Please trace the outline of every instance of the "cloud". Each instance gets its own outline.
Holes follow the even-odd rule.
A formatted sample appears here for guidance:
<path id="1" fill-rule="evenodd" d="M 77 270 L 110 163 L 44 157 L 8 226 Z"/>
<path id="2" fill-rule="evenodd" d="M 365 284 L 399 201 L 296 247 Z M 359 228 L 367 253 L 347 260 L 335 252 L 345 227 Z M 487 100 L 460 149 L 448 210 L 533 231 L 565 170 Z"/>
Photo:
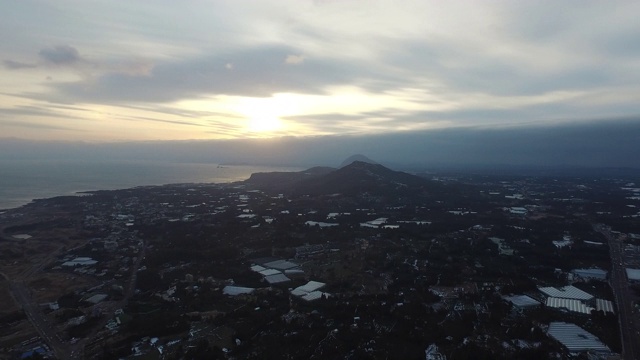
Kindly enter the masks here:
<path id="1" fill-rule="evenodd" d="M 150 76 L 152 72 L 155 65 L 152 61 L 138 60 L 129 60 L 127 61 L 123 61 L 113 64 L 95 64 L 94 66 L 96 69 L 104 71 L 106 73 L 118 73 L 130 76 Z"/>
<path id="2" fill-rule="evenodd" d="M 273 45 L 242 49 L 229 53 L 222 54 L 206 52 L 201 56 L 184 58 L 156 60 L 147 76 L 141 77 L 121 72 L 109 71 L 74 82 L 54 83 L 50 85 L 54 92 L 50 97 L 59 101 L 84 101 L 114 103 L 119 102 L 168 102 L 186 99 L 196 99 L 208 96 L 221 95 L 229 95 L 253 97 L 267 97 L 277 93 L 323 94 L 327 87 L 355 82 L 360 78 L 370 78 L 374 76 L 381 80 L 387 77 L 383 74 L 377 74 L 375 69 L 365 64 L 350 63 L 332 59 L 317 59 L 305 61 L 305 66 L 286 66 L 281 60 L 293 51 L 290 47 Z M 226 64 L 232 64 L 231 69 Z"/>
<path id="3" fill-rule="evenodd" d="M 3 60 L 3 63 L 6 68 L 11 69 L 20 69 L 35 68 L 38 66 L 35 64 L 27 63 L 10 60 Z"/>
<path id="4" fill-rule="evenodd" d="M 165 120 L 157 118 L 146 117 L 140 116 L 120 116 L 115 114 L 111 114 L 112 117 L 116 117 L 121 118 L 127 120 L 133 120 L 131 121 L 140 120 L 154 122 L 158 122 L 170 124 L 174 124 L 184 126 L 206 126 L 204 125 L 192 122 L 179 121 L 171 120 Z"/>
<path id="5" fill-rule="evenodd" d="M 155 112 L 159 114 L 167 114 L 174 115 L 179 117 L 195 119 L 221 118 L 242 119 L 242 117 L 228 112 L 220 112 L 205 110 L 197 110 L 164 106 L 160 104 L 147 105 L 143 104 L 139 104 L 137 105 L 126 105 L 126 109 L 131 109 Z"/>
<path id="6" fill-rule="evenodd" d="M 330 136 L 288 137 L 266 140 L 252 140 L 184 141 L 109 143 L 100 145 L 98 149 L 89 143 L 74 147 L 70 153 L 64 152 L 63 156 L 83 157 L 94 156 L 98 159 L 145 159 L 165 161 L 178 160 L 185 162 L 242 162 L 252 164 L 281 164 L 305 166 L 309 167 L 319 165 L 337 166 L 344 158 L 356 153 L 362 153 L 386 165 L 414 166 L 423 170 L 438 167 L 465 169 L 476 169 L 489 166 L 505 166 L 513 168 L 520 168 L 529 166 L 574 168 L 579 167 L 593 168 L 600 167 L 632 167 L 640 170 L 640 119 L 636 117 L 624 120 L 606 119 L 596 119 L 588 123 L 500 128 L 456 128 L 411 132 L 391 132 L 371 136 L 335 135 Z M 11 145 L 11 141 L 0 141 L 0 157 L 17 158 L 30 154 L 39 159 L 46 159 L 61 153 L 46 146 L 41 146 L 38 154 L 33 153 L 34 146 L 26 146 L 27 151 Z M 227 132 L 233 136 L 234 128 L 228 127 Z"/>
<path id="7" fill-rule="evenodd" d="M 50 124 L 46 124 L 34 122 L 26 121 L 20 121 L 1 119 L 0 117 L 0 124 L 9 127 L 24 128 L 29 129 L 52 130 L 71 130 L 68 127 Z"/>
<path id="8" fill-rule="evenodd" d="M 52 47 L 41 49 L 38 54 L 41 58 L 47 62 L 56 65 L 71 65 L 80 62 L 81 58 L 79 53 L 77 49 L 71 46 L 67 45 L 57 45 Z"/>
<path id="9" fill-rule="evenodd" d="M 287 55 L 285 62 L 287 64 L 293 65 L 297 65 L 302 64 L 305 60 L 305 56 L 303 55 Z"/>
<path id="10" fill-rule="evenodd" d="M 0 108 L 0 116 L 4 115 L 8 117 L 25 116 L 48 117 L 57 118 L 71 118 L 73 117 L 67 114 L 63 114 L 53 109 L 56 107 L 44 106 L 18 106 L 11 108 Z"/>
<path id="11" fill-rule="evenodd" d="M 640 23 L 636 18 L 640 4 L 621 1 L 612 6 L 596 1 L 558 4 L 549 0 L 530 2 L 440 2 L 433 0 L 409 0 L 400 2 L 263 0 L 248 6 L 225 0 L 181 6 L 168 0 L 127 2 L 117 14 L 108 1 L 74 3 L 64 0 L 41 4 L 32 0 L 24 0 L 19 7 L 0 4 L 0 9 L 15 15 L 0 25 L 2 31 L 27 23 L 31 26 L 23 32 L 0 31 L 0 41 L 3 45 L 0 92 L 10 94 L 9 107 L 38 102 L 65 103 L 97 112 L 128 113 L 132 106 L 141 106 L 160 119 L 172 121 L 180 116 L 161 113 L 209 109 L 222 112 L 216 119 L 238 125 L 238 102 L 250 103 L 286 95 L 290 103 L 273 102 L 281 108 L 290 107 L 296 111 L 277 114 L 301 134 L 330 134 L 411 131 L 437 127 L 492 126 L 561 121 L 640 114 L 640 41 Z M 87 122 L 73 124 L 91 129 L 103 129 L 89 116 Z M 208 119 L 214 116 L 194 114 L 194 121 Z M 33 10 L 44 5 L 46 12 Z M 173 136 L 168 131 L 158 136 Z M 143 20 L 134 14 L 146 14 Z"/>

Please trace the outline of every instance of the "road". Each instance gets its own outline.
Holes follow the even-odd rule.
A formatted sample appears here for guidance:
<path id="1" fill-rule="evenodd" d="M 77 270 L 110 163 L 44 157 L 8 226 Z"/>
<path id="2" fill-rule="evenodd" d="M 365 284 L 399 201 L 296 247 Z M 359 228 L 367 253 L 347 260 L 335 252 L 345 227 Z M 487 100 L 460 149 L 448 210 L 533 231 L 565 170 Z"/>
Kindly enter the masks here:
<path id="1" fill-rule="evenodd" d="M 136 261 L 131 266 L 130 280 L 123 294 L 123 299 L 114 305 L 106 309 L 102 310 L 111 315 L 116 309 L 125 307 L 130 297 L 135 294 L 135 285 L 137 281 L 137 273 L 142 261 L 146 254 L 146 242 L 143 242 L 142 246 L 138 254 Z M 108 315 L 85 337 L 75 344 L 75 348 L 70 359 L 83 359 L 85 356 L 85 348 L 99 331 L 103 330 L 110 318 Z"/>
<path id="2" fill-rule="evenodd" d="M 102 320 L 87 336 L 76 343 L 72 344 L 62 341 L 57 332 L 55 325 L 50 323 L 37 304 L 31 298 L 29 288 L 21 281 L 10 281 L 10 289 L 16 302 L 21 306 L 30 322 L 44 341 L 48 344 L 58 359 L 67 359 L 71 360 L 84 358 L 84 348 L 86 344 L 90 342 L 97 332 L 104 328 L 109 319 L 108 317 Z M 142 247 L 138 254 L 136 262 L 132 264 L 131 269 L 130 279 L 125 291 L 123 299 L 109 309 L 105 309 L 107 313 L 112 313 L 117 308 L 121 308 L 125 306 L 128 300 L 135 292 L 135 285 L 137 278 L 137 271 L 145 255 L 146 249 L 146 243 L 143 243 Z M 28 272 L 32 274 L 42 270 L 42 266 L 37 266 Z"/>
<path id="3" fill-rule="evenodd" d="M 623 253 L 624 245 L 622 240 L 618 237 L 611 233 L 610 229 L 602 225 L 595 225 L 594 229 L 602 234 L 606 237 L 609 244 L 612 267 L 609 281 L 614 294 L 618 312 L 618 318 L 620 327 L 622 350 L 622 357 L 626 360 L 638 360 L 638 355 L 640 355 L 640 342 L 636 334 L 637 329 L 633 312 L 633 305 L 624 264 Z"/>
<path id="4" fill-rule="evenodd" d="M 70 359 L 71 350 L 68 345 L 61 340 L 56 331 L 54 325 L 49 323 L 37 304 L 34 304 L 29 295 L 29 289 L 21 282 L 11 282 L 10 287 L 12 293 L 15 299 L 22 307 L 28 319 L 41 337 L 50 347 L 54 352 L 58 359 Z"/>

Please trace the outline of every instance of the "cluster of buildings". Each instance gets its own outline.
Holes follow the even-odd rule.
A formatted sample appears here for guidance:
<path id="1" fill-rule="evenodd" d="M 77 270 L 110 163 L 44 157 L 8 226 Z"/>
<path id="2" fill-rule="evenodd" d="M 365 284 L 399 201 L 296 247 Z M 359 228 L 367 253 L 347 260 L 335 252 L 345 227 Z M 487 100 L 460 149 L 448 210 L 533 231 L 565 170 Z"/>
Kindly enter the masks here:
<path id="1" fill-rule="evenodd" d="M 269 259 L 255 260 L 262 265 L 254 264 L 251 266 L 251 270 L 263 276 L 263 281 L 267 283 L 269 286 L 279 284 L 287 283 L 291 281 L 291 277 L 297 279 L 301 279 L 305 278 L 305 274 L 296 263 L 287 260 L 279 259 L 275 260 Z M 330 294 L 320 291 L 326 284 L 322 282 L 310 280 L 305 284 L 289 290 L 292 295 L 306 301 L 313 301 L 321 298 L 330 296 Z M 224 295 L 234 296 L 253 293 L 255 288 L 232 285 L 226 285 L 223 290 Z"/>
<path id="2" fill-rule="evenodd" d="M 606 313 L 614 313 L 614 306 L 612 301 L 598 298 L 572 285 L 561 287 L 538 287 L 539 293 L 532 296 L 524 295 L 503 296 L 504 300 L 512 304 L 514 308 L 523 311 L 540 308 L 542 306 L 560 311 L 587 316 L 591 315 L 593 311 L 600 311 Z M 597 337 L 575 324 L 566 322 L 551 322 L 546 333 L 560 343 L 573 355 L 586 352 L 594 352 L 600 354 L 611 354 L 611 349 L 607 346 Z M 599 269 L 577 269 L 572 272 L 585 278 L 606 279 L 606 272 Z"/>
<path id="3" fill-rule="evenodd" d="M 275 336 L 292 337 L 311 328 L 327 336 L 327 342 L 338 341 L 343 332 L 354 338 L 368 338 L 360 347 L 369 351 L 387 351 L 371 342 L 373 338 L 381 344 L 401 327 L 403 337 L 429 338 L 421 350 L 428 359 L 440 360 L 475 341 L 475 345 L 489 347 L 490 340 L 508 336 L 499 331 L 479 334 L 494 312 L 513 307 L 516 320 L 527 325 L 526 315 L 542 309 L 551 321 L 535 324 L 547 334 L 547 340 L 510 338 L 513 343 L 559 342 L 570 355 L 588 352 L 611 354 L 611 340 L 603 337 L 607 328 L 594 329 L 584 325 L 601 314 L 611 319 L 615 310 L 612 301 L 590 293 L 573 281 L 607 280 L 607 272 L 588 262 L 596 256 L 564 266 L 558 259 L 578 247 L 600 256 L 607 244 L 592 237 L 563 230 L 564 225 L 582 221 L 583 213 L 607 217 L 604 206 L 590 204 L 579 186 L 560 193 L 563 184 L 532 185 L 526 181 L 483 181 L 481 191 L 472 189 L 460 196 L 424 193 L 414 197 L 364 195 L 344 200 L 339 196 L 289 198 L 239 186 L 186 185 L 119 191 L 111 204 L 94 204 L 86 197 L 85 229 L 103 234 L 89 241 L 86 248 L 69 252 L 53 270 L 72 271 L 104 279 L 104 287 L 83 293 L 82 302 L 96 305 L 107 300 L 108 285 L 129 280 L 136 257 L 144 245 L 141 238 L 147 236 L 154 241 L 147 251 L 148 260 L 138 270 L 159 273 L 158 285 L 148 291 L 134 292 L 133 301 L 197 315 L 178 316 L 192 321 L 188 337 L 196 342 L 199 335 L 193 329 L 218 321 L 215 325 L 236 336 L 224 349 L 243 351 L 253 345 L 252 351 L 260 352 L 259 333 L 241 330 L 263 320 L 261 331 L 283 317 L 300 316 L 299 329 L 291 330 L 295 321 Z M 230 258 L 175 260 L 172 251 L 190 247 L 190 241 L 205 245 L 208 256 L 220 247 L 232 248 Z M 172 340 L 140 334 L 139 340 L 130 345 L 133 358 L 154 350 L 165 355 L 170 341 L 180 341 L 182 335 L 172 334 Z M 123 331 L 127 317 L 120 308 L 105 326 L 110 332 Z M 561 277 L 553 274 L 555 266 L 563 266 L 572 285 L 558 287 L 537 285 L 558 284 Z M 640 270 L 627 267 L 629 280 L 640 279 Z M 215 312 L 228 314 L 227 318 L 212 316 L 209 323 L 202 314 Z M 195 283 L 193 275 L 213 280 Z M 560 231 L 546 229 L 547 224 L 556 225 Z M 184 276 L 187 288 L 177 286 Z M 533 279 L 534 271 L 545 279 Z M 555 205 L 554 212 L 544 213 Z"/>

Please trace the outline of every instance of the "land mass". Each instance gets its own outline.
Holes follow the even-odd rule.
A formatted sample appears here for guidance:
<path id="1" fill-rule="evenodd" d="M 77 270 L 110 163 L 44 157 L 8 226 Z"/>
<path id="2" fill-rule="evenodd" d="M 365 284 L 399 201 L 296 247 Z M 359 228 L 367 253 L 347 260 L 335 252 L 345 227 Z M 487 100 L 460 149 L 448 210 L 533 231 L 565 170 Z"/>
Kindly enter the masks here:
<path id="1" fill-rule="evenodd" d="M 638 355 L 637 343 L 639 286 L 633 269 L 640 269 L 640 208 L 640 190 L 637 178 L 561 177 L 433 173 L 421 176 L 393 170 L 372 162 L 354 161 L 341 168 L 312 168 L 303 172 L 254 174 L 246 181 L 228 184 L 187 184 L 143 187 L 40 200 L 0 214 L 0 293 L 3 303 L 0 339 L 1 356 L 8 359 L 33 356 L 65 359 L 102 358 L 224 359 L 229 358 L 259 359 L 367 358 L 418 359 L 506 359 L 534 359 L 594 356 L 604 358 L 616 353 L 626 360 Z M 558 334 L 564 332 L 590 339 L 577 347 Z"/>

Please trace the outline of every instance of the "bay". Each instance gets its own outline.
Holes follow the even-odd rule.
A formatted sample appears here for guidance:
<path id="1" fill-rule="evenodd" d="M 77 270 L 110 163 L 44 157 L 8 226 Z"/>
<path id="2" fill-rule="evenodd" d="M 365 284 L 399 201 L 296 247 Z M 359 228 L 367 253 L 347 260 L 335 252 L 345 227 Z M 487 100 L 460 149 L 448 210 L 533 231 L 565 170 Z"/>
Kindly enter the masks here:
<path id="1" fill-rule="evenodd" d="M 44 161 L 37 160 L 0 160 L 0 209 L 15 208 L 26 204 L 34 199 L 47 198 L 64 195 L 71 195 L 82 191 L 122 189 L 140 186 L 182 183 L 225 183 L 244 180 L 250 177 L 251 173 L 278 171 L 299 171 L 303 169 L 294 167 L 231 165 L 221 166 L 217 164 L 146 161 L 103 161 L 95 162 L 72 160 Z"/>

